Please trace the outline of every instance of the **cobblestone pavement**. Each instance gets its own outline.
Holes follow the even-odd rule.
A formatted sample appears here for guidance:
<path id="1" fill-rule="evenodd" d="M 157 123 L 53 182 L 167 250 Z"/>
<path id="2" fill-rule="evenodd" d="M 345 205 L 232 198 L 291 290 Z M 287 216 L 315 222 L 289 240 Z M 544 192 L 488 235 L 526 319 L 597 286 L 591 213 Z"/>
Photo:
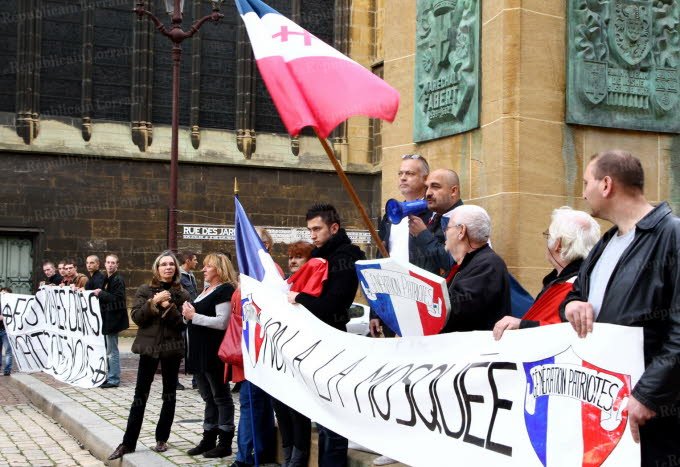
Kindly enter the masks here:
<path id="1" fill-rule="evenodd" d="M 138 362 L 138 356 L 125 351 L 131 344 L 131 339 L 120 339 L 121 377 L 121 384 L 118 388 L 98 389 L 86 389 L 75 387 L 62 383 L 43 373 L 33 373 L 32 376 L 49 385 L 93 412 L 103 419 L 124 431 L 126 427 L 130 406 L 133 398 Z M 197 390 L 191 390 L 191 375 L 183 375 L 183 368 L 180 372 L 180 381 L 187 389 L 177 392 L 177 403 L 175 416 L 170 438 L 168 442 L 169 448 L 165 453 L 159 454 L 166 458 L 169 464 L 184 465 L 229 465 L 234 461 L 237 448 L 235 438 L 232 445 L 234 455 L 220 459 L 207 459 L 201 456 L 189 456 L 185 453 L 200 441 L 203 432 L 202 423 L 204 404 Z M 142 445 L 150 448 L 155 446 L 155 427 L 160 412 L 162 383 L 160 374 L 157 374 L 152 385 L 151 392 L 147 403 L 144 422 L 138 443 L 138 450 Z M 238 394 L 232 394 L 235 405 L 236 424 L 238 424 L 239 410 Z"/>
<path id="2" fill-rule="evenodd" d="M 10 383 L 10 377 L 0 376 L 0 466 L 45 466 L 60 465 L 103 466 L 104 464 L 93 456 L 86 450 L 58 424 L 31 404 L 16 386 Z"/>

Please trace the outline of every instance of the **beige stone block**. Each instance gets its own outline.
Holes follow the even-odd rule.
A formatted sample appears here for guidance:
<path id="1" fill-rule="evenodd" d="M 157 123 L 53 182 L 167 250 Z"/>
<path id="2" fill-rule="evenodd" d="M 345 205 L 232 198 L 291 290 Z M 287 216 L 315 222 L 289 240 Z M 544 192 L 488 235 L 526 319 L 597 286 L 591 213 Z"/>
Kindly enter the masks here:
<path id="1" fill-rule="evenodd" d="M 481 128 L 478 135 L 472 135 L 471 150 L 470 175 L 471 182 L 470 193 L 470 198 L 479 198 L 497 194 L 501 192 L 518 192 L 518 134 L 519 120 L 515 118 L 503 118 Z"/>
<path id="2" fill-rule="evenodd" d="M 502 106 L 503 82 L 501 78 L 503 66 L 502 27 L 502 16 L 497 16 L 482 27 L 481 76 L 481 86 L 480 121 L 482 126 L 499 119 L 502 115 Z"/>
<path id="3" fill-rule="evenodd" d="M 528 192 L 540 194 L 567 196 L 572 200 L 581 196 L 582 188 L 582 159 L 576 150 L 570 129 L 563 124 L 541 120 L 522 119 L 519 125 L 520 156 L 519 165 L 519 184 L 521 192 Z"/>
<path id="4" fill-rule="evenodd" d="M 629 151 L 640 159 L 645 173 L 645 194 L 648 200 L 656 202 L 659 198 L 659 160 L 660 146 L 659 135 L 655 133 L 631 131 L 627 130 L 596 128 L 584 128 L 584 170 L 593 154 L 604 150 L 617 148 Z"/>
<path id="5" fill-rule="evenodd" d="M 660 135 L 660 142 L 659 167 L 659 200 L 665 200 L 670 202 L 677 216 L 680 208 L 680 136 L 674 135 Z"/>
<path id="6" fill-rule="evenodd" d="M 386 2 L 385 11 L 385 24 L 391 26 L 386 27 L 384 31 L 383 45 L 386 62 L 415 53 L 416 8 L 416 1 L 412 0 L 390 0 Z M 411 70 L 412 74 L 413 67 L 409 68 L 403 68 L 403 70 Z"/>
<path id="7" fill-rule="evenodd" d="M 519 195 L 516 193 L 504 193 L 499 195 L 482 198 L 466 200 L 466 204 L 477 205 L 486 209 L 491 219 L 492 225 L 490 242 L 495 251 L 503 258 L 507 265 L 517 265 L 519 261 L 517 243 L 520 206 L 519 205 Z"/>
<path id="8" fill-rule="evenodd" d="M 521 34 L 521 60 L 520 81 L 521 85 L 520 100 L 520 112 L 522 116 L 559 122 L 563 121 L 565 109 L 565 19 L 523 10 L 521 25 L 522 31 L 531 31 L 530 34 Z"/>
<path id="9" fill-rule="evenodd" d="M 413 55 L 397 60 L 386 62 L 384 68 L 384 78 L 389 84 L 398 90 L 401 96 L 399 111 L 393 123 L 383 122 L 382 131 L 383 146 L 391 146 L 403 144 L 411 144 L 413 137 L 413 105 L 414 83 L 414 72 L 413 74 L 415 56 Z"/>
<path id="10" fill-rule="evenodd" d="M 521 6 L 523 9 L 554 16 L 565 17 L 567 9 L 566 0 L 521 0 Z"/>
<path id="11" fill-rule="evenodd" d="M 520 7 L 521 0 L 488 0 L 481 2 L 481 10 L 482 24 L 486 24 L 488 21 L 492 20 L 501 13 L 504 9 L 512 9 Z"/>
<path id="12" fill-rule="evenodd" d="M 503 62 L 500 76 L 502 80 L 502 114 L 505 116 L 513 116 L 518 114 L 519 110 L 518 105 L 520 89 L 520 76 L 521 56 L 520 52 L 521 36 L 521 17 L 519 9 L 510 9 L 504 11 L 502 15 L 502 34 Z"/>

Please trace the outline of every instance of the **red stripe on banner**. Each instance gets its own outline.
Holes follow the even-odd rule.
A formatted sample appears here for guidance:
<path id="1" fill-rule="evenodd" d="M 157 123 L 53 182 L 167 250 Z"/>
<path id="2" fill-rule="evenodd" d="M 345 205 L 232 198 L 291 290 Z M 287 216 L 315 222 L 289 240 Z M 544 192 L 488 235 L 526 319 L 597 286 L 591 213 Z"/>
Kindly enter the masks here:
<path id="1" fill-rule="evenodd" d="M 583 467 L 593 467 L 600 466 L 607 458 L 615 448 L 624 432 L 627 422 L 628 414 L 627 409 L 619 410 L 625 398 L 630 398 L 630 376 L 607 371 L 583 360 L 583 367 L 591 369 L 614 376 L 624 382 L 612 403 L 612 416 L 620 411 L 620 422 L 609 429 L 603 426 L 604 421 L 602 417 L 607 416 L 600 408 L 592 404 L 582 402 L 583 456 Z"/>
<path id="2" fill-rule="evenodd" d="M 441 303 L 441 316 L 437 317 L 432 315 L 428 312 L 427 307 L 424 303 L 417 302 L 417 306 L 423 330 L 423 334 L 425 336 L 438 334 L 446 323 L 448 310 L 445 309 L 445 302 L 437 283 L 426 278 L 410 270 L 409 274 L 413 277 L 417 278 L 433 287 L 434 292 L 433 297 L 433 303 Z"/>
<path id="3" fill-rule="evenodd" d="M 282 57 L 267 57 L 257 61 L 258 67 L 285 126 L 291 135 L 296 135 L 306 126 L 316 127 L 322 137 L 327 137 L 337 125 L 353 115 L 365 115 L 389 121 L 394 121 L 399 103 L 399 94 L 384 81 L 357 63 L 332 57 L 312 56 L 293 60 L 286 63 Z"/>

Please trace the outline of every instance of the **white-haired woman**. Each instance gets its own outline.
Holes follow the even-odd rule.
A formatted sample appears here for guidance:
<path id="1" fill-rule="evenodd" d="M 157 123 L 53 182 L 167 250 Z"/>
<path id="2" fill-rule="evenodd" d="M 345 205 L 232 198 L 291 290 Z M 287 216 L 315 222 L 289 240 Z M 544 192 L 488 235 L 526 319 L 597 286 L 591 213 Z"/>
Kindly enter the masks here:
<path id="1" fill-rule="evenodd" d="M 577 275 L 583 260 L 600 238 L 600 228 L 598 223 L 586 212 L 574 210 L 569 207 L 561 207 L 553 211 L 550 228 L 542 234 L 546 239 L 545 258 L 555 268 L 543 280 L 543 288 L 537 297 L 533 305 L 521 319 L 507 316 L 498 321 L 494 327 L 493 332 L 495 340 L 499 340 L 505 330 L 519 329 L 562 322 L 559 316 L 559 306 L 569 292 L 573 287 L 573 283 Z"/>
<path id="2" fill-rule="evenodd" d="M 168 449 L 167 444 L 174 418 L 176 401 L 176 385 L 181 361 L 184 355 L 184 341 L 182 332 L 185 327 L 181 312 L 182 306 L 189 298 L 189 294 L 181 287 L 178 261 L 171 251 L 164 251 L 155 260 L 152 267 L 153 278 L 149 284 L 141 285 L 137 290 L 130 317 L 138 326 L 137 335 L 132 346 L 132 351 L 140 355 L 136 386 L 133 400 L 123 441 L 109 457 L 109 460 L 117 459 L 128 453 L 135 451 L 144 418 L 145 408 L 156 370 L 160 362 L 162 375 L 162 405 L 155 433 L 156 445 L 151 449 L 161 453 Z"/>

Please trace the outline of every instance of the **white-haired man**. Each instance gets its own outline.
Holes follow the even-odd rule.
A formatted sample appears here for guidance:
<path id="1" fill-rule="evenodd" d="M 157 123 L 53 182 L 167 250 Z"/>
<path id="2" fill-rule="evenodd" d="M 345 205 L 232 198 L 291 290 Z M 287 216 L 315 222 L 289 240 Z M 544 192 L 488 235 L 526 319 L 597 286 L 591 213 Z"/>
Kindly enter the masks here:
<path id="1" fill-rule="evenodd" d="M 559 306 L 573 287 L 574 282 L 584 259 L 600 238 L 600 228 L 598 223 L 586 212 L 575 210 L 569 207 L 561 207 L 553 211 L 551 223 L 548 230 L 542 233 L 546 239 L 545 258 L 555 268 L 543 278 L 543 288 L 537 297 L 533 305 L 521 319 L 510 316 L 506 316 L 497 322 L 493 329 L 494 339 L 499 340 L 505 330 L 519 329 L 543 325 L 560 323 Z"/>
<path id="2" fill-rule="evenodd" d="M 495 323 L 502 317 L 511 314 L 510 290 L 509 275 L 505 263 L 488 245 L 491 229 L 491 221 L 489 215 L 483 208 L 473 205 L 463 205 L 446 214 L 448 221 L 446 232 L 446 249 L 453 258 L 458 266 L 449 288 L 451 307 L 449 318 L 441 333 L 460 331 L 492 330 Z"/>

